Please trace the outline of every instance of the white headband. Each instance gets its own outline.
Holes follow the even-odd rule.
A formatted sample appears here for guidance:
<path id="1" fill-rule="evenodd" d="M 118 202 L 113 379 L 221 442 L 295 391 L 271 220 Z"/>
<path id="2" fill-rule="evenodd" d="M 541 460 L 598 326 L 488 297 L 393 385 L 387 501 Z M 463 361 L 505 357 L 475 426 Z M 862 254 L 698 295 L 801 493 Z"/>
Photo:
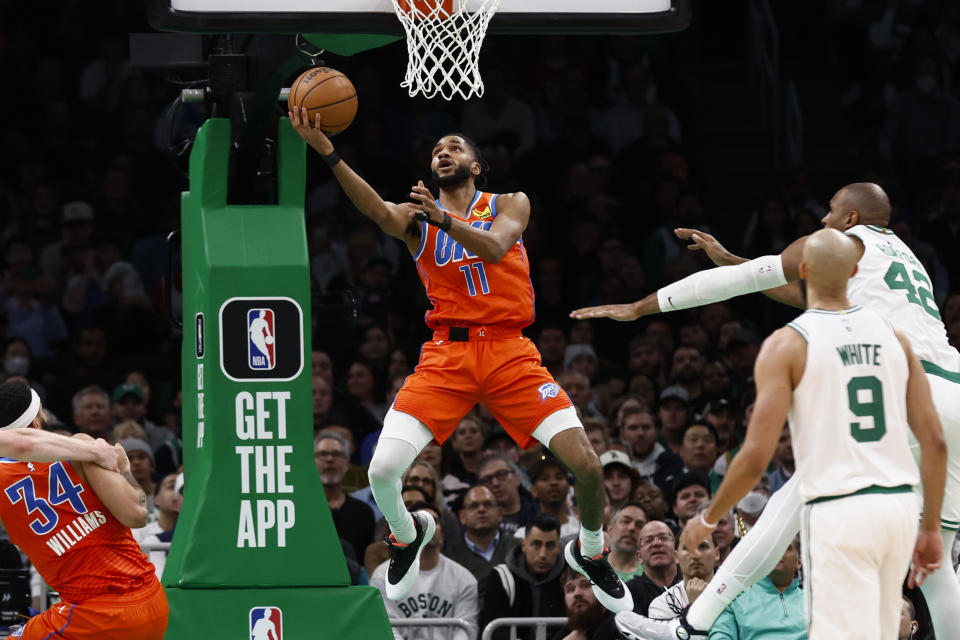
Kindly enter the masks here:
<path id="1" fill-rule="evenodd" d="M 31 400 L 30 404 L 24 413 L 8 425 L 0 427 L 0 430 L 5 429 L 11 429 L 27 427 L 32 423 L 37 416 L 40 410 L 41 401 L 36 391 L 31 388 Z"/>

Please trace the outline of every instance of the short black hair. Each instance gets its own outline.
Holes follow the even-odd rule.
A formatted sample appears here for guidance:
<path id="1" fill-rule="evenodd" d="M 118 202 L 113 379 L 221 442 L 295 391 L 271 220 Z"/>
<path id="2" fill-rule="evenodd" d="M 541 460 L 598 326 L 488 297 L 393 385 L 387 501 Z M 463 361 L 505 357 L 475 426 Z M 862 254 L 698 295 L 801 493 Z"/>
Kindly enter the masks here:
<path id="1" fill-rule="evenodd" d="M 485 188 L 488 183 L 488 176 L 490 172 L 489 164 L 484 157 L 478 145 L 472 139 L 460 132 L 451 132 L 444 135 L 437 139 L 436 144 L 442 138 L 455 136 L 461 138 L 470 149 L 476 162 L 480 165 L 481 170 L 479 174 L 474 177 L 474 184 L 476 188 L 481 189 Z"/>
<path id="2" fill-rule="evenodd" d="M 3 383 L 0 387 L 0 428 L 9 425 L 22 416 L 29 407 L 32 401 L 31 391 L 29 385 L 22 381 L 14 380 Z"/>
<path id="3" fill-rule="evenodd" d="M 434 505 L 428 502 L 421 501 L 414 504 L 409 508 L 409 512 L 412 513 L 422 510 L 428 510 L 437 515 L 437 519 L 441 519 L 441 514 L 439 509 Z"/>
<path id="4" fill-rule="evenodd" d="M 546 533 L 553 531 L 557 531 L 558 537 L 560 534 L 561 524 L 557 519 L 552 516 L 542 513 L 538 513 L 530 518 L 526 525 L 525 535 L 529 536 L 533 529 L 536 528 Z"/>
<path id="5" fill-rule="evenodd" d="M 695 485 L 705 487 L 708 497 L 712 494 L 710 481 L 708 476 L 702 472 L 692 471 L 679 474 L 673 483 L 673 491 L 670 503 L 672 505 L 676 503 L 677 495 L 685 488 Z"/>
<path id="6" fill-rule="evenodd" d="M 684 426 L 681 432 L 681 436 L 680 441 L 682 442 L 687 432 L 694 427 L 706 427 L 712 435 L 715 443 L 719 445 L 720 441 L 719 434 L 714 426 L 704 420 L 693 420 Z"/>

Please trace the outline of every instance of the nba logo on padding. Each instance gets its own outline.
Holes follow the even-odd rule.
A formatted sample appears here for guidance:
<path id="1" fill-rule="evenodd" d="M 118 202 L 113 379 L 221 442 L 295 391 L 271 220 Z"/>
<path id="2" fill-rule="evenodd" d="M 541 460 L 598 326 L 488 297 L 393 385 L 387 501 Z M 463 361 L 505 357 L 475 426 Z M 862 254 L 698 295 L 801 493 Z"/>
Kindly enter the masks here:
<path id="1" fill-rule="evenodd" d="M 250 640 L 282 640 L 283 636 L 282 621 L 282 612 L 279 607 L 271 606 L 255 607 L 250 610 Z"/>
<path id="2" fill-rule="evenodd" d="M 266 308 L 250 308 L 247 313 L 248 355 L 249 368 L 255 370 L 272 370 L 276 366 L 275 333 L 274 313 L 272 309 Z"/>

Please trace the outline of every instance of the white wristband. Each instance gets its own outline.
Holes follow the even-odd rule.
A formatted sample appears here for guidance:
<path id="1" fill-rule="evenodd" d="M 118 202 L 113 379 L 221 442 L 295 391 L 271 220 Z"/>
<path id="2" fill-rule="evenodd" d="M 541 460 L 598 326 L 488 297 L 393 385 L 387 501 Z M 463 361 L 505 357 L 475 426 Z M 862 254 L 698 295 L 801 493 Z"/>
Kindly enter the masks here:
<path id="1" fill-rule="evenodd" d="M 715 529 L 718 525 L 718 523 L 711 524 L 707 522 L 704 515 L 705 511 L 701 511 L 699 514 L 699 518 L 703 526 L 711 530 Z"/>
<path id="2" fill-rule="evenodd" d="M 768 255 L 737 265 L 718 267 L 698 272 L 658 290 L 657 296 L 661 312 L 693 308 L 729 299 L 737 296 L 773 288 L 787 284 L 780 255 Z"/>

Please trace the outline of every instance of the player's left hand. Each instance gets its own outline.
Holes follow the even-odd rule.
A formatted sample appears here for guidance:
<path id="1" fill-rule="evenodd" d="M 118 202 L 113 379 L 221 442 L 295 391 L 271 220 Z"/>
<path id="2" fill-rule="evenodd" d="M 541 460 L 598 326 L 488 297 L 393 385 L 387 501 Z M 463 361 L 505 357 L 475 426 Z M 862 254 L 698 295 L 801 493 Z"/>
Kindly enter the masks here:
<path id="1" fill-rule="evenodd" d="M 712 535 L 714 529 L 706 527 L 701 521 L 699 514 L 689 519 L 681 534 L 679 544 L 680 547 L 686 547 L 690 552 L 695 552 L 699 543 L 708 538 Z"/>
<path id="2" fill-rule="evenodd" d="M 922 586 L 928 576 L 935 571 L 940 568 L 943 554 L 941 537 L 939 531 L 929 531 L 921 529 L 918 534 L 915 546 L 912 565 L 907 584 L 912 588 Z"/>
<path id="3" fill-rule="evenodd" d="M 408 204 L 411 221 L 418 220 L 430 222 L 437 224 L 443 222 L 443 213 L 438 206 L 434 197 L 430 191 L 421 180 L 412 189 L 410 197 L 417 202 Z"/>
<path id="4" fill-rule="evenodd" d="M 635 302 L 629 304 L 619 304 L 603 305 L 576 309 L 570 313 L 570 317 L 578 320 L 600 318 L 609 318 L 614 320 L 623 322 L 636 320 L 641 315 Z"/>
<path id="5" fill-rule="evenodd" d="M 693 603 L 703 592 L 707 588 L 708 583 L 700 578 L 692 577 L 685 582 L 685 589 L 690 603 Z"/>
<path id="6" fill-rule="evenodd" d="M 130 463 L 127 455 L 124 448 L 119 444 L 114 445 L 117 452 L 118 462 L 118 471 L 121 473 L 125 473 L 130 471 Z"/>
<path id="7" fill-rule="evenodd" d="M 95 458 L 93 462 L 99 466 L 112 471 L 117 471 L 119 464 L 119 457 L 115 448 L 104 440 L 98 437 L 93 443 Z M 84 439 L 93 439 L 88 436 Z M 122 446 L 119 450 L 123 451 Z"/>

